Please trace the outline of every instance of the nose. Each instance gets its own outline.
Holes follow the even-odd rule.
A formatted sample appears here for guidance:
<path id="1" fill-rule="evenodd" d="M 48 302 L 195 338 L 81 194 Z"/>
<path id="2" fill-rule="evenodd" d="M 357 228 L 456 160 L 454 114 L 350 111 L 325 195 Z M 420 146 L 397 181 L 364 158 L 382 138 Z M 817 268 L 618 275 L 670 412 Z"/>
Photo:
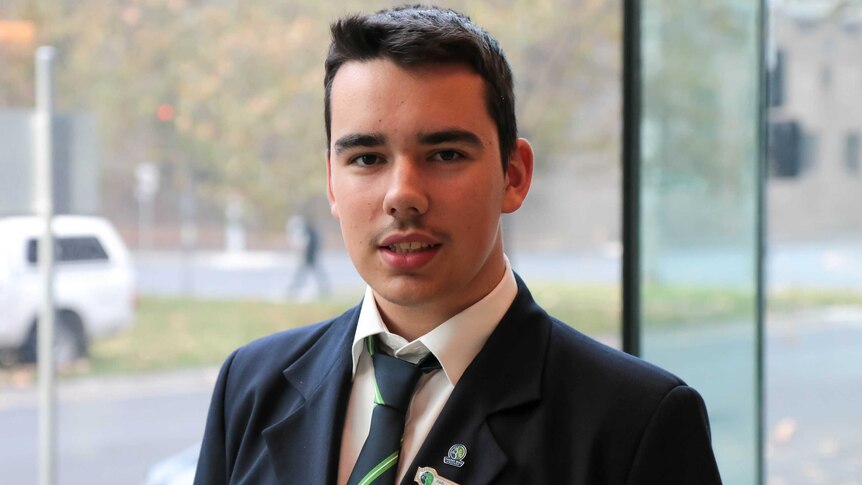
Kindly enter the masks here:
<path id="1" fill-rule="evenodd" d="M 408 159 L 395 161 L 392 166 L 388 183 L 387 191 L 383 200 L 384 210 L 387 214 L 397 218 L 406 218 L 415 217 L 426 213 L 429 206 L 428 194 L 425 189 L 425 182 L 421 170 L 416 161 Z"/>

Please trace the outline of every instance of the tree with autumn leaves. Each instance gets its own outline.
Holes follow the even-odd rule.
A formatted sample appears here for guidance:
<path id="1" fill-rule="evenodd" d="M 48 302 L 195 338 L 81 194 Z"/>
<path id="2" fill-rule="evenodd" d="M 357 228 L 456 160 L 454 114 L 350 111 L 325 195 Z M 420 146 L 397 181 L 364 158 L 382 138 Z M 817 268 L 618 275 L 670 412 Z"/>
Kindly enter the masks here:
<path id="1" fill-rule="evenodd" d="M 328 22 L 346 13 L 381 9 L 397 2 L 324 2 L 301 0 L 279 3 L 262 0 L 189 1 L 185 0 L 61 0 L 50 2 L 20 0 L 0 5 L 0 19 L 33 25 L 33 39 L 25 45 L 8 45 L 0 31 L 0 109 L 32 106 L 32 53 L 36 45 L 49 44 L 59 48 L 56 95 L 59 110 L 92 112 L 98 116 L 103 146 L 106 212 L 119 219 L 134 212 L 133 190 L 135 165 L 146 162 L 158 164 L 163 175 L 162 185 L 179 193 L 193 189 L 201 216 L 216 217 L 228 199 L 242 199 L 248 224 L 263 231 L 281 231 L 287 214 L 324 195 L 323 62 L 328 44 Z M 609 162 L 614 163 L 619 110 L 598 111 L 587 127 L 579 123 L 577 112 L 599 97 L 618 104 L 621 10 L 616 0 L 459 1 L 447 5 L 466 12 L 498 38 L 508 54 L 515 73 L 520 125 L 546 160 L 565 164 L 577 150 L 610 151 Z"/>

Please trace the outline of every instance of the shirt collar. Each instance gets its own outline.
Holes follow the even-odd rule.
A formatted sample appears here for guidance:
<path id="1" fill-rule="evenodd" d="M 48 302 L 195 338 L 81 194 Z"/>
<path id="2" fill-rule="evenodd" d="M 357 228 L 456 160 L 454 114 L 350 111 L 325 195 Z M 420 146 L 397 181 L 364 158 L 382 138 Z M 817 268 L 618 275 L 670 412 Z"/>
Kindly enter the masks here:
<path id="1" fill-rule="evenodd" d="M 442 323 L 426 334 L 411 342 L 388 331 L 381 317 L 375 301 L 372 289 L 367 285 L 352 346 L 353 368 L 354 375 L 361 355 L 365 348 L 363 342 L 366 337 L 378 334 L 383 345 L 394 350 L 393 355 L 415 363 L 430 352 L 438 359 L 450 383 L 455 386 L 467 368 L 484 345 L 486 341 L 510 306 L 517 293 L 517 284 L 508 259 L 504 257 L 505 261 L 505 272 L 497 286 L 483 298 L 471 306 Z"/>

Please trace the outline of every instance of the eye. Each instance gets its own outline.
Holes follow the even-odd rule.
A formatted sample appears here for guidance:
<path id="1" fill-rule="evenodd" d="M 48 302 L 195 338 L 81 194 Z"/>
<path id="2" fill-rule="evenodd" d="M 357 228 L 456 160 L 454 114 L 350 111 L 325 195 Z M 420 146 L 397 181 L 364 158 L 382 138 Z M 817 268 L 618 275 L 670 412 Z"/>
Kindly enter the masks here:
<path id="1" fill-rule="evenodd" d="M 454 150 L 443 150 L 436 152 L 432 158 L 439 161 L 455 161 L 463 158 L 462 154 Z"/>
<path id="2" fill-rule="evenodd" d="M 362 154 L 352 159 L 350 163 L 357 165 L 361 167 L 367 167 L 379 164 L 381 162 L 381 158 L 379 156 L 371 154 Z"/>

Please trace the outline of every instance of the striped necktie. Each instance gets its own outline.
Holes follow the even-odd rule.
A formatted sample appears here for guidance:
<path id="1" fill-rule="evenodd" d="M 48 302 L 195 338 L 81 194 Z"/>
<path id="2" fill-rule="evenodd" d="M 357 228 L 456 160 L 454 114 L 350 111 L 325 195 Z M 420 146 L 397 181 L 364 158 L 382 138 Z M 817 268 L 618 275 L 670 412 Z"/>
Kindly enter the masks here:
<path id="1" fill-rule="evenodd" d="M 407 409 L 420 374 L 440 368 L 440 364 L 431 353 L 416 365 L 376 350 L 376 339 L 372 336 L 365 339 L 368 351 L 372 358 L 375 375 L 375 387 L 374 406 L 369 434 L 364 444 L 348 481 L 347 485 L 390 485 L 395 483 Z"/>

